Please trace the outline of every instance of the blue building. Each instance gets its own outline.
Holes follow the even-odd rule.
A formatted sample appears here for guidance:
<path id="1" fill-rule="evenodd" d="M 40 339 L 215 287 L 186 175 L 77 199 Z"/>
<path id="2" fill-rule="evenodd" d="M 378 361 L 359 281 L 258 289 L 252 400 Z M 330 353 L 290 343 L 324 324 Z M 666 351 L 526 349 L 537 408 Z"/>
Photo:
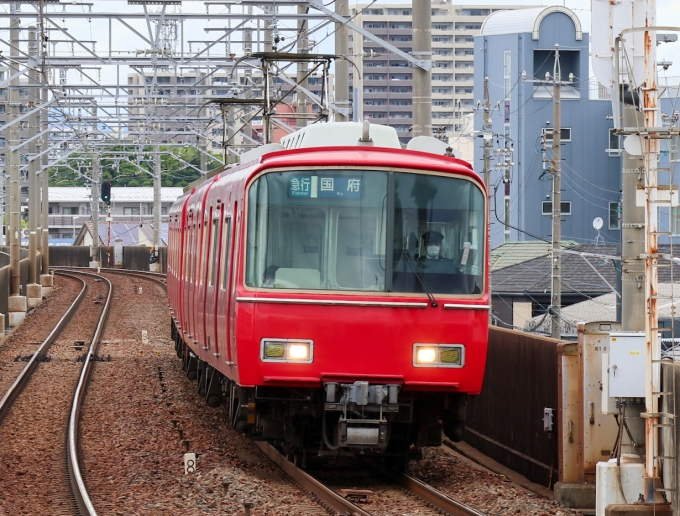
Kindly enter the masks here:
<path id="1" fill-rule="evenodd" d="M 547 71 L 552 78 L 555 59 L 555 44 L 559 45 L 562 80 L 572 82 L 561 88 L 562 186 L 562 239 L 586 243 L 620 243 L 621 159 L 619 137 L 613 134 L 612 106 L 608 96 L 589 79 L 589 34 L 584 32 L 575 13 L 562 6 L 496 11 L 486 19 L 474 46 L 474 90 L 477 101 L 484 100 L 484 84 L 487 77 L 493 124 L 493 148 L 513 148 L 509 173 L 492 170 L 491 227 L 491 247 L 499 245 L 506 237 L 504 200 L 509 195 L 509 240 L 532 240 L 538 237 L 551 240 L 552 176 L 546 170 L 552 157 L 553 87 L 545 82 Z M 483 168 L 483 139 L 476 138 L 474 167 L 480 173 Z M 483 106 L 478 103 L 475 130 L 480 137 L 483 130 Z M 596 216 L 604 220 L 599 234 L 592 225 Z"/>

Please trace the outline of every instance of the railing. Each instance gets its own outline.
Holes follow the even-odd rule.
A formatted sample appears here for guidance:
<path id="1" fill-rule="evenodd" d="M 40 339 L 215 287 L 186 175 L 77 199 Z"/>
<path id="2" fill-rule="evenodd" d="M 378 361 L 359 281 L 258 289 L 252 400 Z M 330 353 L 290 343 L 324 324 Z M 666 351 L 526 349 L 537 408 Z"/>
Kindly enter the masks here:
<path id="1" fill-rule="evenodd" d="M 91 215 L 48 215 L 48 222 L 50 227 L 58 227 L 81 226 L 85 223 L 92 220 Z M 112 215 L 112 223 L 120 224 L 149 223 L 153 223 L 153 213 L 146 215 Z M 161 223 L 167 223 L 169 219 L 168 215 L 160 215 Z M 106 222 L 106 214 L 100 214 L 100 223 Z"/>

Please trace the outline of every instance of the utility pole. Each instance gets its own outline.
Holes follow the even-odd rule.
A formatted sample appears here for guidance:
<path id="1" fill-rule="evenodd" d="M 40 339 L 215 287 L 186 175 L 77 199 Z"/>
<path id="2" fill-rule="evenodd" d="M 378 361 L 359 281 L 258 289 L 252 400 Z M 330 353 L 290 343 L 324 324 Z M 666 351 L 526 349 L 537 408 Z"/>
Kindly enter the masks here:
<path id="1" fill-rule="evenodd" d="M 658 293 L 658 176 L 659 139 L 657 134 L 648 134 L 643 140 L 644 164 L 646 180 L 645 231 L 645 299 L 648 310 L 645 327 L 646 341 L 646 379 L 645 414 L 645 441 L 646 445 L 645 468 L 645 502 L 650 503 L 658 502 L 656 488 L 660 482 L 659 467 L 657 463 L 659 452 L 658 434 L 659 414 L 658 381 L 654 376 L 654 361 L 660 358 L 658 331 L 657 297 Z M 649 0 L 645 19 L 644 44 L 644 59 L 645 81 L 642 89 L 642 101 L 645 119 L 645 128 L 650 131 L 658 127 L 657 71 L 656 54 L 656 31 L 650 28 L 655 26 L 656 8 L 656 0 Z"/>
<path id="2" fill-rule="evenodd" d="M 336 22 L 335 41 L 335 54 L 343 57 L 335 60 L 335 103 L 339 110 L 335 114 L 335 121 L 342 122 L 349 121 L 349 110 L 350 106 L 349 97 L 349 81 L 348 42 L 349 36 L 347 27 L 344 23 Z M 349 14 L 348 4 L 348 0 L 336 0 L 336 13 L 341 16 L 346 20 Z"/>
<path id="3" fill-rule="evenodd" d="M 490 201 L 491 182 L 491 163 L 490 165 L 491 158 L 492 142 L 493 138 L 492 121 L 490 115 L 490 103 L 488 85 L 488 77 L 485 77 L 484 84 L 484 102 L 483 129 L 482 133 L 483 143 L 483 159 L 484 163 L 483 172 L 484 181 L 487 191 L 487 196 Z"/>
<path id="4" fill-rule="evenodd" d="M 638 185 L 644 185 L 644 174 L 643 163 L 640 157 L 631 155 L 624 150 L 622 165 L 622 222 L 621 237 L 622 241 L 621 280 L 621 322 L 623 331 L 644 331 L 645 325 L 645 290 L 643 285 L 645 272 L 644 261 L 641 257 L 645 251 L 645 208 L 636 206 L 636 194 Z M 624 104 L 623 111 L 623 127 L 641 127 L 644 123 L 642 114 L 631 104 Z"/>
<path id="5" fill-rule="evenodd" d="M 552 317 L 551 338 L 561 339 L 560 311 L 561 307 L 561 256 L 560 252 L 561 236 L 561 72 L 559 60 L 559 45 L 555 44 L 555 57 L 553 79 L 553 129 L 552 140 L 553 162 L 552 172 L 553 176 L 552 187 L 552 250 L 551 254 L 552 264 L 551 287 L 551 304 L 550 308 Z"/>
<path id="6" fill-rule="evenodd" d="M 431 136 L 432 124 L 431 75 L 430 71 L 416 66 L 413 70 L 413 136 Z M 420 60 L 431 61 L 432 52 L 431 47 L 431 0 L 413 0 L 413 56 Z"/>

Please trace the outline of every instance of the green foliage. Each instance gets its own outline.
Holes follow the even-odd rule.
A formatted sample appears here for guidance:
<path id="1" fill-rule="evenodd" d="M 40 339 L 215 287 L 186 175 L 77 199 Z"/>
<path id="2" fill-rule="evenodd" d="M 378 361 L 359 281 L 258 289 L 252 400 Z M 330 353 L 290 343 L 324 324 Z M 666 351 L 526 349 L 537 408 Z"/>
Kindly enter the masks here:
<path id="1" fill-rule="evenodd" d="M 132 145 L 104 148 L 100 154 L 100 166 L 102 181 L 111 180 L 112 187 L 134 187 L 153 186 L 153 147 L 147 146 L 138 154 L 138 148 Z M 199 149 L 192 147 L 161 147 L 161 184 L 165 187 L 183 187 L 200 177 L 200 154 Z M 89 184 L 92 173 L 92 153 L 78 153 L 71 154 L 65 163 L 50 169 L 50 186 L 85 186 Z M 207 157 L 207 169 L 212 170 L 220 165 L 216 159 Z M 192 168 L 188 163 L 197 168 Z"/>

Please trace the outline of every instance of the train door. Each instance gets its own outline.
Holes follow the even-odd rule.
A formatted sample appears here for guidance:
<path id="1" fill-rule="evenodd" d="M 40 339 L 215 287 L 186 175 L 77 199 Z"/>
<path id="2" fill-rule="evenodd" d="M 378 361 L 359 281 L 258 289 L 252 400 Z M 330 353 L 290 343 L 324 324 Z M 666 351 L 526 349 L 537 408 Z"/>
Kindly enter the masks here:
<path id="1" fill-rule="evenodd" d="M 229 341 L 228 345 L 230 352 L 230 362 L 235 365 L 238 364 L 236 350 L 236 308 L 237 286 L 236 282 L 237 272 L 241 262 L 240 257 L 241 253 L 239 251 L 241 244 L 241 214 L 238 208 L 238 202 L 234 202 L 234 221 L 233 242 L 231 252 L 232 259 L 230 261 L 231 265 L 230 270 L 228 289 L 228 298 L 229 302 L 228 309 L 228 324 L 227 333 Z"/>
<path id="2" fill-rule="evenodd" d="M 188 295 L 189 303 L 189 330 L 192 340 L 196 339 L 195 311 L 196 307 L 196 292 L 197 266 L 198 254 L 197 250 L 198 242 L 198 237 L 201 226 L 201 216 L 199 213 L 195 213 L 192 227 L 191 246 L 191 256 L 189 266 L 189 291 Z"/>
<path id="3" fill-rule="evenodd" d="M 228 342 L 228 320 L 229 292 L 228 288 L 231 271 L 231 250 L 232 218 L 231 213 L 228 213 L 229 207 L 223 211 L 222 220 L 222 226 L 220 250 L 220 265 L 219 286 L 217 294 L 217 304 L 215 313 L 217 342 L 218 341 L 225 351 L 223 360 L 228 365 L 232 365 L 232 354 Z"/>
<path id="4" fill-rule="evenodd" d="M 209 351 L 212 345 L 212 340 L 208 338 L 209 333 L 207 323 L 207 315 L 210 311 L 211 299 L 209 293 L 210 290 L 209 285 L 212 263 L 211 264 L 212 252 L 212 243 L 214 236 L 213 215 L 216 210 L 210 205 L 204 226 L 204 237 L 201 255 L 200 301 L 199 326 L 199 339 L 204 351 Z"/>
<path id="5" fill-rule="evenodd" d="M 213 211 L 211 219 L 211 229 L 210 234 L 208 267 L 206 285 L 206 346 L 210 347 L 210 351 L 215 357 L 219 356 L 219 346 L 218 337 L 216 329 L 216 312 L 219 274 L 219 270 L 221 266 L 221 257 L 222 253 L 219 252 L 221 239 L 221 222 L 224 209 L 222 205 Z"/>
<path id="6" fill-rule="evenodd" d="M 198 255 L 197 259 L 196 300 L 197 307 L 196 312 L 196 330 L 197 334 L 196 339 L 201 347 L 205 349 L 206 344 L 205 337 L 204 317 L 205 311 L 205 274 L 207 262 L 207 241 L 209 237 L 209 216 L 204 207 L 203 212 L 202 228 L 200 232 L 199 238 Z"/>
<path id="7" fill-rule="evenodd" d="M 183 288 L 182 291 L 182 316 L 181 323 L 186 337 L 191 333 L 190 322 L 190 282 L 192 255 L 192 244 L 194 218 L 193 214 L 190 210 L 183 228 L 184 236 L 184 243 L 182 257 L 183 262 L 182 279 Z"/>

